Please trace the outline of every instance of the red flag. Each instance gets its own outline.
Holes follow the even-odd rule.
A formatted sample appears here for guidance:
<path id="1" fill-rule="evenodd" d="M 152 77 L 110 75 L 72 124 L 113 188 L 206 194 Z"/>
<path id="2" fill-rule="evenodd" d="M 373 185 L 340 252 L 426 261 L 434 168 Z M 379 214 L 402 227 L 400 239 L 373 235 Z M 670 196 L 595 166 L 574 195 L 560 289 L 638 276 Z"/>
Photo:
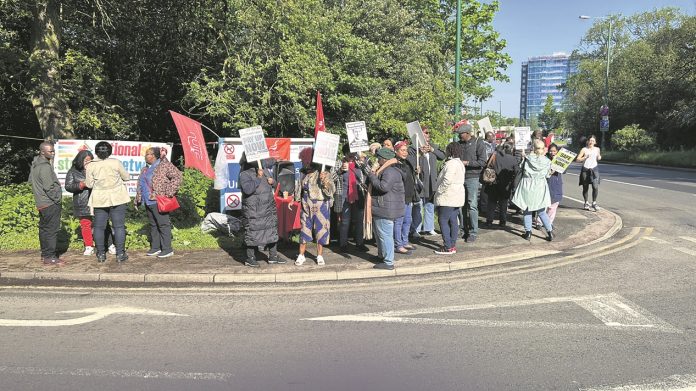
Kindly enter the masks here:
<path id="1" fill-rule="evenodd" d="M 326 131 L 324 120 L 324 117 L 322 104 L 321 95 L 319 91 L 317 91 L 317 102 L 316 109 L 315 132 L 315 139 L 320 131 L 321 132 Z"/>
<path id="2" fill-rule="evenodd" d="M 205 141 L 202 134 L 201 124 L 194 120 L 170 110 L 170 113 L 180 136 L 184 153 L 185 163 L 185 167 L 189 167 L 197 169 L 207 176 L 214 179 L 215 174 L 209 159 L 205 145 Z"/>

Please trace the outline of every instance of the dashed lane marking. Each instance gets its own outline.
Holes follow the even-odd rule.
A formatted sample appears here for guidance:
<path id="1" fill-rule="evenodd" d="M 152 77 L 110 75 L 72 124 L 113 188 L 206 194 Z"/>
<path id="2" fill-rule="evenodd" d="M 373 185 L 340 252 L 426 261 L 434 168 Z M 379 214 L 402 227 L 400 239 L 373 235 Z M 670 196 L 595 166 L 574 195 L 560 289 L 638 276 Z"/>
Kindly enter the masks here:
<path id="1" fill-rule="evenodd" d="M 0 374 L 6 374 L 26 376 L 34 376 L 38 375 L 53 376 L 103 377 L 122 378 L 158 379 L 175 380 L 191 380 L 226 381 L 233 376 L 228 373 L 183 372 L 128 370 L 111 370 L 80 368 L 73 369 L 63 368 L 16 367 L 0 366 Z"/>
<path id="2" fill-rule="evenodd" d="M 626 185 L 639 187 L 651 189 L 655 189 L 655 187 L 651 186 L 637 184 L 608 179 L 602 179 L 602 181 L 611 182 Z M 577 176 L 580 174 L 572 173 L 566 173 L 569 175 L 573 175 Z"/>
<path id="3" fill-rule="evenodd" d="M 596 388 L 582 388 L 581 391 L 662 391 L 696 391 L 696 374 L 688 374 L 684 375 L 673 375 L 659 381 L 650 383 L 613 386 L 604 386 Z"/>
<path id="4" fill-rule="evenodd" d="M 696 256 L 696 251 L 683 247 L 672 247 L 672 249 L 683 253 L 688 255 L 695 256 Z M 663 239 L 662 239 L 650 236 L 646 236 L 643 238 L 654 242 L 660 244 L 669 245 L 673 244 Z M 687 237 L 681 237 L 679 238 L 684 239 L 689 241 L 696 242 L 696 239 L 691 238 Z"/>
<path id="5" fill-rule="evenodd" d="M 680 236 L 680 240 L 681 239 L 689 241 L 696 243 L 696 238 L 689 237 L 685 236 Z"/>

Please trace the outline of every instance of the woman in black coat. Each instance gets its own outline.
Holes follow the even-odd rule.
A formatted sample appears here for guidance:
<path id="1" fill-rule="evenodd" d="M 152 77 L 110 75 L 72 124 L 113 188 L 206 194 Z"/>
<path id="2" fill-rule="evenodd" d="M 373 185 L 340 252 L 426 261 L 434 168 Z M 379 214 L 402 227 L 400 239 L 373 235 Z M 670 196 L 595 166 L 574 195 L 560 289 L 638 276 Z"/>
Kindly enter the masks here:
<path id="1" fill-rule="evenodd" d="M 273 188 L 274 182 L 271 174 L 267 168 L 259 168 L 257 162 L 247 162 L 245 153 L 240 160 L 241 171 L 239 177 L 239 184 L 242 191 L 242 203 L 243 225 L 245 229 L 245 239 L 247 258 L 244 265 L 252 267 L 259 267 L 255 254 L 256 248 L 269 248 L 268 264 L 285 263 L 285 260 L 280 258 L 277 253 L 278 229 L 278 220 Z"/>
<path id="2" fill-rule="evenodd" d="M 495 216 L 496 206 L 499 211 L 499 225 L 502 227 L 506 226 L 508 201 L 513 190 L 515 177 L 519 169 L 517 158 L 514 155 L 514 145 L 509 143 L 503 143 L 489 159 L 496 159 L 490 164 L 496 173 L 496 180 L 494 184 L 484 186 L 484 190 L 488 196 L 487 213 L 486 225 L 490 226 L 493 222 Z"/>
<path id="3" fill-rule="evenodd" d="M 90 189 L 85 187 L 85 168 L 94 158 L 93 154 L 88 150 L 83 150 L 78 152 L 74 159 L 71 167 L 66 174 L 65 185 L 66 191 L 73 193 L 73 215 L 80 221 L 81 232 L 85 248 L 83 255 L 90 256 L 94 254 L 94 242 L 92 232 L 92 212 L 88 204 L 90 193 Z M 112 244 L 109 248 L 110 253 L 115 254 L 115 248 Z M 110 232 L 110 228 L 107 224 L 107 232 Z M 109 238 L 112 235 L 105 235 Z"/>

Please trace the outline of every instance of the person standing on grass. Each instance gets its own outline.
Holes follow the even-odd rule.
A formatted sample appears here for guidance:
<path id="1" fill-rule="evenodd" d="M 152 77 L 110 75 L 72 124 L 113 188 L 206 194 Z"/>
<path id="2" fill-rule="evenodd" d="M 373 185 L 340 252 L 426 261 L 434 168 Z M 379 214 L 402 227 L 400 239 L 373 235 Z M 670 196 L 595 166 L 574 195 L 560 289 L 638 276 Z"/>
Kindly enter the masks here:
<path id="1" fill-rule="evenodd" d="M 136 205 L 143 203 L 146 210 L 150 227 L 150 248 L 147 252 L 146 256 L 156 256 L 160 258 L 166 258 L 173 255 L 171 221 L 169 213 L 159 212 L 156 197 L 160 195 L 173 198 L 178 191 L 182 180 L 182 174 L 166 157 L 163 151 L 158 147 L 151 147 L 146 150 L 144 158 L 146 163 L 140 173 L 135 201 Z"/>
<path id="2" fill-rule="evenodd" d="M 443 239 L 443 245 L 440 249 L 435 251 L 435 254 L 442 255 L 454 254 L 457 252 L 456 243 L 459 233 L 459 228 L 458 219 L 459 209 L 465 204 L 465 194 L 462 190 L 465 179 L 465 166 L 461 159 L 463 151 L 461 144 L 454 142 L 446 146 L 446 161 L 438 177 L 434 199 L 435 206 L 437 207 L 439 223 Z"/>
<path id="3" fill-rule="evenodd" d="M 66 262 L 59 258 L 56 252 L 57 237 L 60 227 L 62 208 L 61 202 L 62 198 L 62 189 L 52 165 L 55 154 L 54 144 L 47 142 L 42 142 L 39 147 L 39 155 L 35 157 L 32 163 L 28 182 L 31 183 L 36 206 L 39 212 L 39 237 L 42 261 L 45 266 L 63 266 Z"/>
<path id="4" fill-rule="evenodd" d="M 95 147 L 95 152 L 98 158 L 86 166 L 85 186 L 92 189 L 90 194 L 89 205 L 94 211 L 94 239 L 97 249 L 97 262 L 106 262 L 105 230 L 110 219 L 114 234 L 114 243 L 116 247 L 117 262 L 121 263 L 129 260 L 125 248 L 126 235 L 125 222 L 127 207 L 131 200 L 125 183 L 130 179 L 130 175 L 126 172 L 120 160 L 110 157 L 112 153 L 112 145 L 105 141 L 99 141 Z"/>
<path id="5" fill-rule="evenodd" d="M 576 158 L 578 162 L 583 162 L 579 178 L 579 185 L 583 188 L 582 192 L 584 201 L 584 210 L 590 210 L 590 205 L 588 201 L 588 192 L 590 185 L 592 188 L 592 210 L 596 212 L 599 210 L 597 203 L 598 190 L 600 182 L 600 177 L 598 167 L 598 163 L 601 159 L 601 153 L 600 148 L 596 147 L 596 139 L 594 135 L 591 135 L 587 141 L 586 147 L 582 148 L 579 154 Z"/>

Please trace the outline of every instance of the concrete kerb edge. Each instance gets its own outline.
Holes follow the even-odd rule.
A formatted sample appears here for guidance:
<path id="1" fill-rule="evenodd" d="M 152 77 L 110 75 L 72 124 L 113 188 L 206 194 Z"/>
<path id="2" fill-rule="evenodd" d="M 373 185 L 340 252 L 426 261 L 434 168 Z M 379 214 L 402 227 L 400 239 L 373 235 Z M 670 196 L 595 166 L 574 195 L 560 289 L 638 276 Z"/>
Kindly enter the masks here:
<path id="1" fill-rule="evenodd" d="M 304 272 L 253 274 L 215 273 L 197 274 L 193 273 L 171 274 L 164 273 L 156 274 L 128 273 L 96 273 L 4 272 L 0 273 L 0 278 L 24 280 L 36 280 L 44 279 L 74 281 L 95 281 L 155 283 L 170 282 L 223 284 L 228 283 L 280 283 L 334 281 L 429 274 L 471 269 L 525 260 L 552 255 L 561 251 L 555 250 L 540 250 L 527 251 L 520 255 L 499 255 L 475 261 L 444 263 L 426 263 L 422 265 L 413 265 L 398 267 L 394 270 L 384 271 L 369 269 L 345 270 L 328 270 L 316 272 Z M 621 216 L 609 210 L 603 210 L 614 217 L 614 224 L 603 236 L 591 242 L 573 247 L 575 249 L 592 245 L 605 241 L 615 235 L 623 226 Z M 431 258 L 424 258 L 424 262 L 428 262 Z"/>

